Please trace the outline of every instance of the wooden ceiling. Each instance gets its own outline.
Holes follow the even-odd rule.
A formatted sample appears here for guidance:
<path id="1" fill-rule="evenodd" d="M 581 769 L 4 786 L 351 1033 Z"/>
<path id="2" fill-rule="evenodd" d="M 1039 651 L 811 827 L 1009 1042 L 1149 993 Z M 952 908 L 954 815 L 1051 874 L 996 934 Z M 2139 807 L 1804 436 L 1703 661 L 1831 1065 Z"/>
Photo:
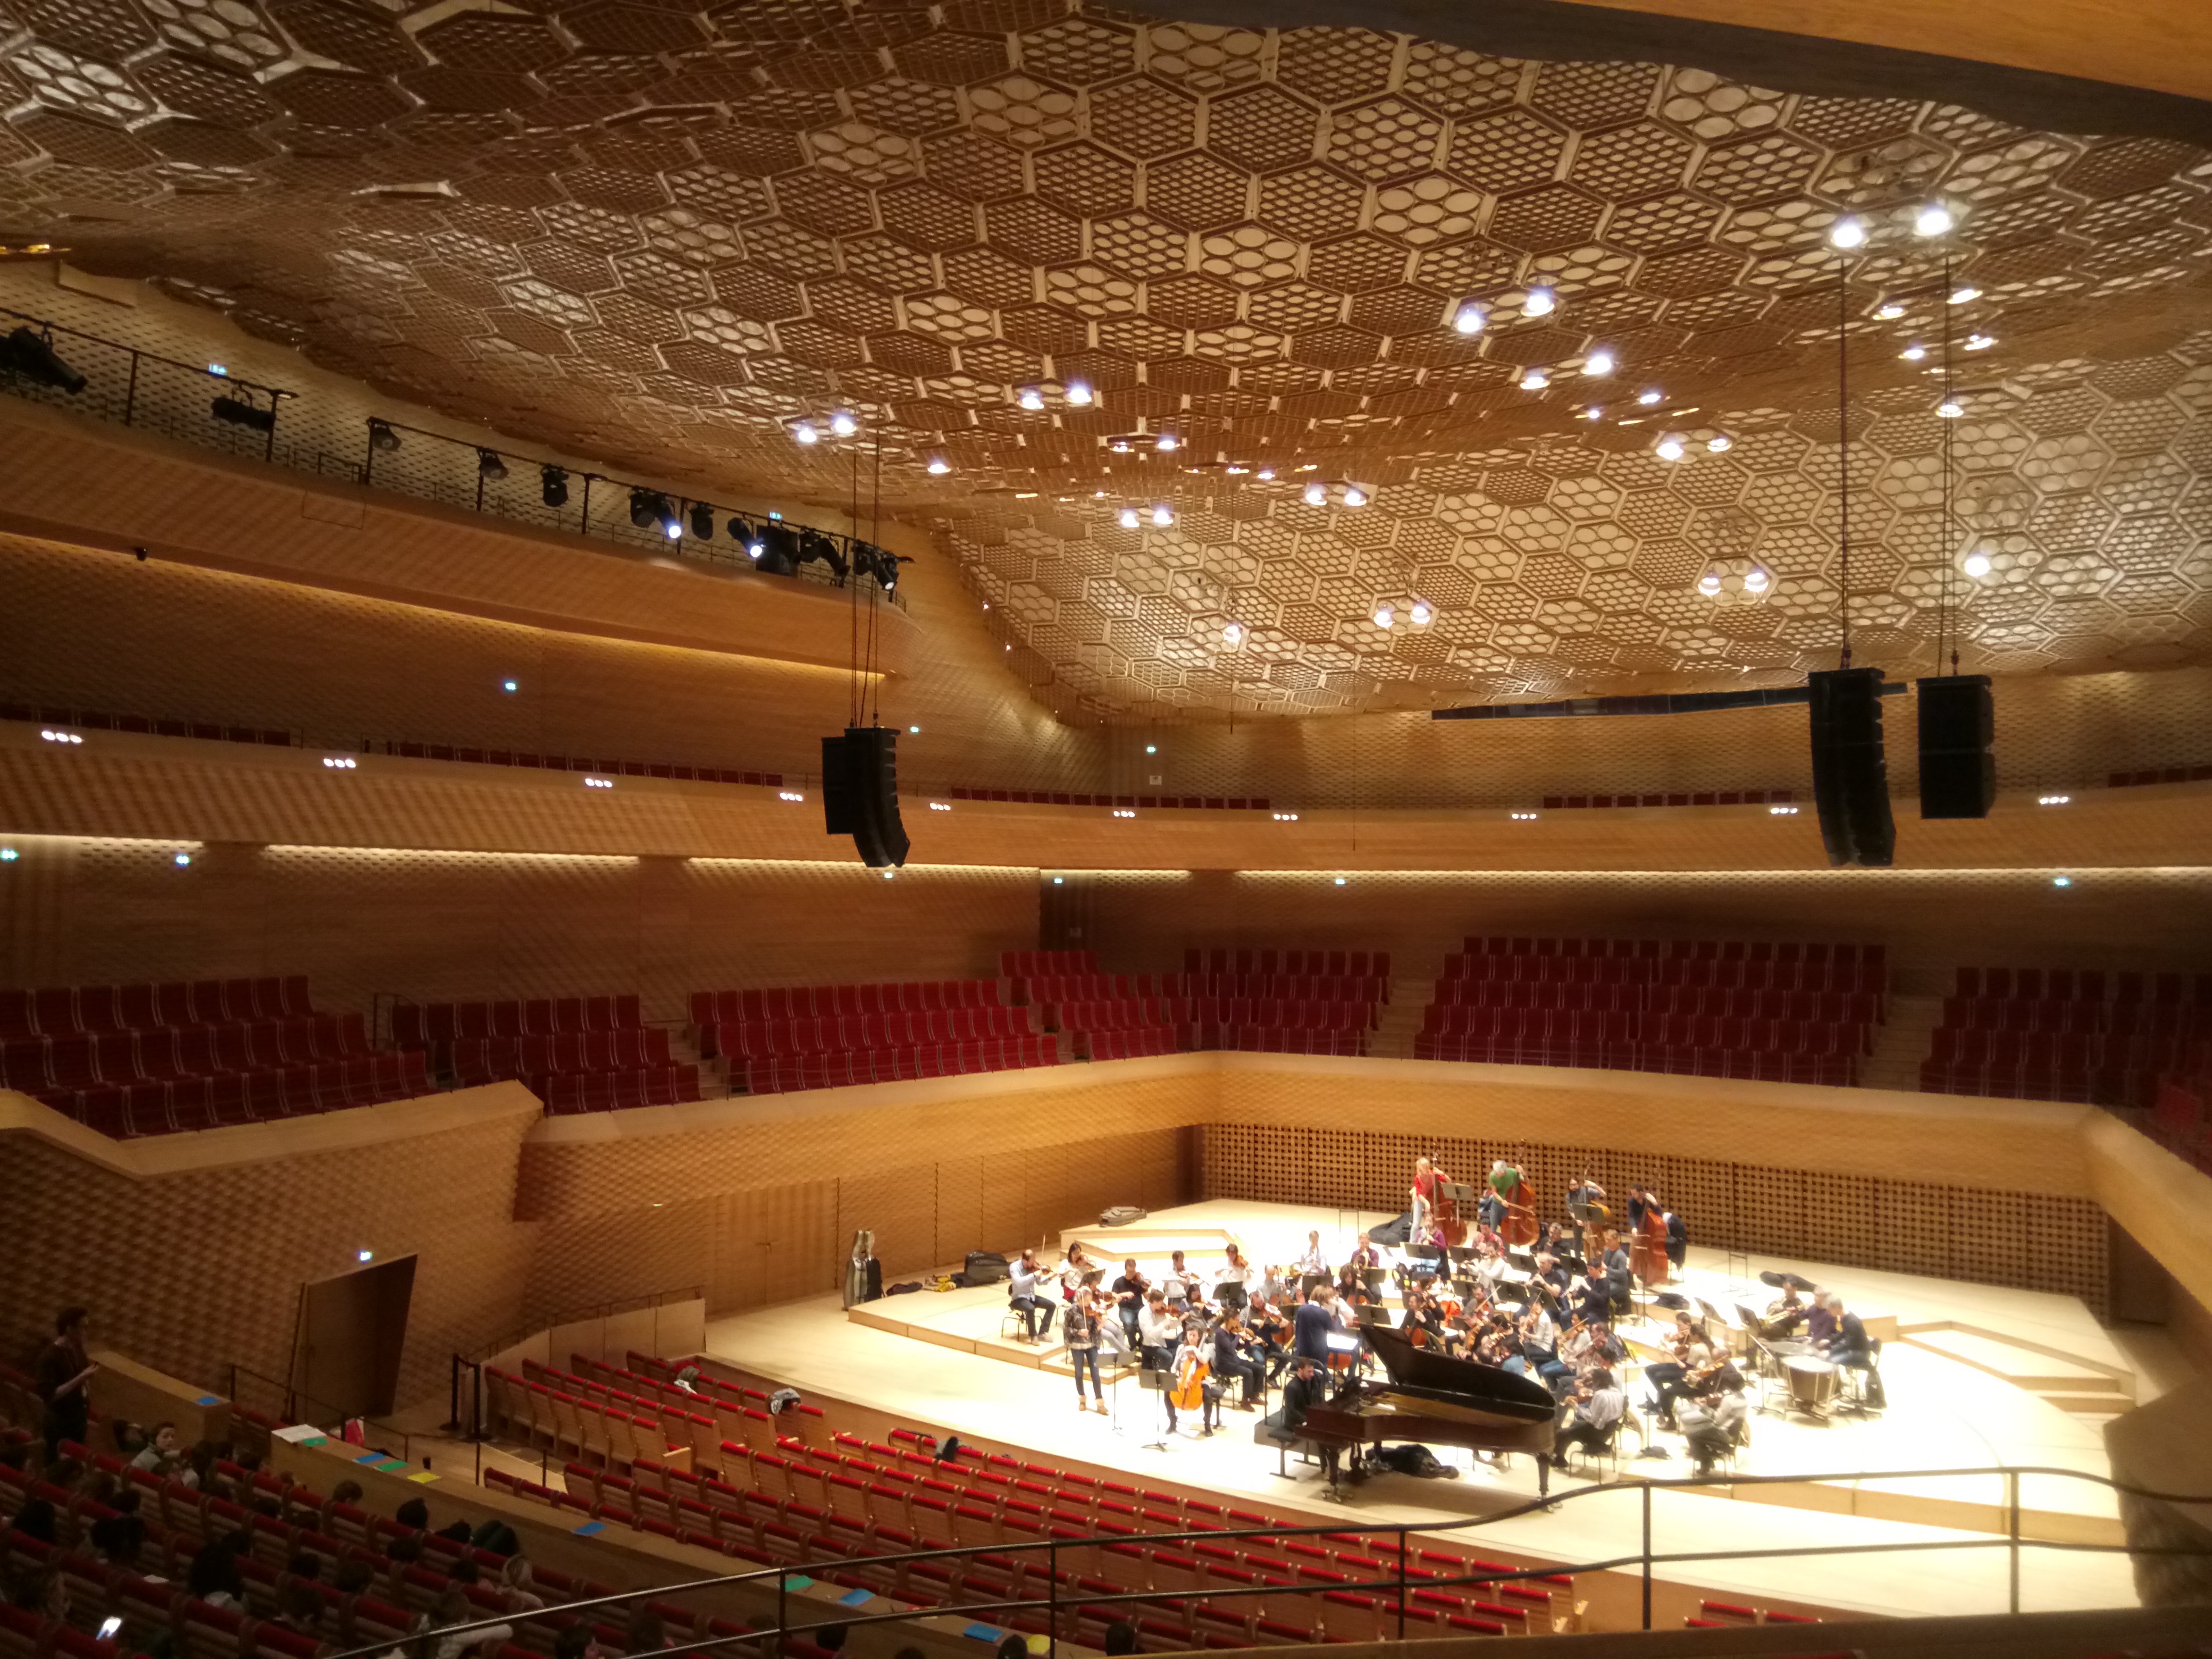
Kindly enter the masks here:
<path id="1" fill-rule="evenodd" d="M 2100 121 L 2100 137 L 2021 125 L 2017 86 L 1876 96 L 1802 43 L 1802 74 L 1765 85 L 1717 70 L 1728 43 L 1682 28 L 1686 54 L 1623 58 L 1596 61 L 1613 10 L 1580 6 L 1581 49 L 1503 56 L 1434 8 L 1438 34 L 1190 22 L 1069 0 L 654 0 L 464 9 L 402 0 L 25 0 L 0 21 L 0 231 L 63 241 L 96 270 L 149 278 L 389 392 L 642 472 L 837 501 L 879 462 L 885 501 L 935 531 L 976 591 L 1048 667 L 1066 713 L 1150 718 L 1428 706 L 1504 697 L 1788 683 L 1833 659 L 1846 605 L 1862 646 L 1898 672 L 1932 667 L 1954 634 L 1967 668 L 2006 674 L 2202 660 L 2212 521 L 2212 161 L 2185 137 Z M 858 439 L 798 446 L 797 424 L 856 411 Z M 1925 52 L 1935 10 L 1910 40 L 1893 6 L 1859 33 Z M 1926 201 L 1948 203 L 1957 229 L 1924 240 L 1912 222 Z M 1846 260 L 1826 232 L 1850 215 L 1870 239 Z M 1838 419 L 1838 331 L 1848 343 L 1850 419 Z M 1800 5 L 1769 22 L 1815 28 L 1827 9 Z M 1470 301 L 1486 308 L 1479 335 L 1453 326 Z"/>

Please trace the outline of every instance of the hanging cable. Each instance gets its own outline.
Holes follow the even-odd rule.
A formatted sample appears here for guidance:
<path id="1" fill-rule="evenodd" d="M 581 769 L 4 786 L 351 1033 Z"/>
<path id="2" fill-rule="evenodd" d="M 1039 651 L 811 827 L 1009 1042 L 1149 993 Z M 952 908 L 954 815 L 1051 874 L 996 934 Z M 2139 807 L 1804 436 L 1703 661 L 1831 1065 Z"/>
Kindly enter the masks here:
<path id="1" fill-rule="evenodd" d="M 1942 570 L 1936 661 L 1941 671 L 1948 642 L 1950 672 L 1958 672 L 1958 620 L 1953 611 L 1953 568 L 1958 555 L 1954 456 L 1954 434 L 1958 418 L 1938 415 L 1942 430 L 1941 459 L 1943 477 L 1943 503 L 1944 550 Z M 1942 409 L 1951 408 L 1954 395 L 1953 380 L 1952 259 L 1948 247 L 1943 258 L 1942 357 Z"/>
<path id="2" fill-rule="evenodd" d="M 1840 562 L 1839 565 L 1841 643 L 1839 666 L 1849 669 L 1851 662 L 1850 617 L 1850 455 L 1847 351 L 1849 303 L 1849 261 L 1845 258 L 1838 270 L 1838 349 Z"/>

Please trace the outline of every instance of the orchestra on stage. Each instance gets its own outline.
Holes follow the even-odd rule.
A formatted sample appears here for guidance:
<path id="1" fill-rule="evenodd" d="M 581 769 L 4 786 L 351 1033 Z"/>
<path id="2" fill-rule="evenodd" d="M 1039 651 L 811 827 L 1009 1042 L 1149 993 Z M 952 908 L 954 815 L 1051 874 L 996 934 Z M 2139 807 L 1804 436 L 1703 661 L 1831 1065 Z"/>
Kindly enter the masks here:
<path id="1" fill-rule="evenodd" d="M 1219 1264 L 1197 1267 L 1178 1249 L 1153 1276 L 1128 1257 L 1115 1270 L 1075 1242 L 1050 1271 L 1028 1249 L 1011 1267 L 1010 1298 L 1026 1343 L 1048 1342 L 1056 1317 L 1073 1370 L 1079 1411 L 1106 1413 L 1100 1358 L 1156 1394 L 1165 1436 L 1212 1437 L 1231 1410 L 1261 1414 L 1253 1438 L 1283 1455 L 1294 1449 L 1322 1463 L 1332 1495 L 1375 1467 L 1455 1475 L 1423 1443 L 1459 1445 L 1496 1464 L 1518 1451 L 1534 1457 L 1541 1492 L 1573 1452 L 1617 1456 L 1623 1431 L 1636 1435 L 1644 1456 L 1672 1456 L 1652 1437 L 1673 1433 L 1702 1476 L 1746 1443 L 1753 1401 L 1747 1370 L 1773 1385 L 1784 1409 L 1820 1419 L 1838 1407 L 1842 1373 L 1856 1373 L 1853 1409 L 1882 1407 L 1877 1346 L 1838 1297 L 1790 1273 L 1760 1275 L 1778 1294 L 1762 1314 L 1738 1301 L 1719 1331 L 1714 1305 L 1678 1290 L 1688 1239 L 1685 1220 L 1647 1186 L 1631 1187 L 1620 1211 L 1591 1174 L 1577 1175 L 1549 1220 L 1520 1168 L 1498 1158 L 1479 1186 L 1458 1182 L 1425 1156 L 1415 1163 L 1402 1215 L 1360 1236 L 1345 1261 L 1333 1263 L 1316 1230 L 1294 1261 L 1255 1264 L 1231 1241 Z"/>

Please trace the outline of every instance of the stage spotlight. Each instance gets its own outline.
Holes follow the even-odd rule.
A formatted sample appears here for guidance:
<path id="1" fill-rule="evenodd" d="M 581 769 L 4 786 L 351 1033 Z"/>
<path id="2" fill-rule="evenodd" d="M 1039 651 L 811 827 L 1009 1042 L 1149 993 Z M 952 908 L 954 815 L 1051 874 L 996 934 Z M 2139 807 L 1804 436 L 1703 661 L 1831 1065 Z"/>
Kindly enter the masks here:
<path id="1" fill-rule="evenodd" d="M 230 396 L 219 396 L 211 401 L 211 415 L 216 420 L 264 433 L 272 431 L 276 418 L 274 407 L 264 410 L 247 401 Z"/>
<path id="2" fill-rule="evenodd" d="M 670 510 L 666 498 L 657 492 L 640 488 L 632 488 L 629 500 L 629 518 L 635 528 L 646 529 L 658 523 Z"/>
<path id="3" fill-rule="evenodd" d="M 711 540 L 714 533 L 714 510 L 710 505 L 702 502 L 693 502 L 690 510 L 690 528 L 694 536 L 702 540 Z"/>
<path id="4" fill-rule="evenodd" d="M 503 480 L 509 475 L 502 457 L 491 449 L 480 447 L 478 451 L 478 468 L 480 477 L 487 481 L 495 482 Z"/>
<path id="5" fill-rule="evenodd" d="M 374 450 L 385 453 L 396 452 L 401 446 L 401 438 L 389 423 L 380 419 L 372 418 L 368 422 L 370 444 Z"/>
<path id="6" fill-rule="evenodd" d="M 34 383 L 59 389 L 72 396 L 81 393 L 87 383 L 84 376 L 75 370 L 57 355 L 49 337 L 25 325 L 18 325 L 0 343 L 0 368 Z"/>

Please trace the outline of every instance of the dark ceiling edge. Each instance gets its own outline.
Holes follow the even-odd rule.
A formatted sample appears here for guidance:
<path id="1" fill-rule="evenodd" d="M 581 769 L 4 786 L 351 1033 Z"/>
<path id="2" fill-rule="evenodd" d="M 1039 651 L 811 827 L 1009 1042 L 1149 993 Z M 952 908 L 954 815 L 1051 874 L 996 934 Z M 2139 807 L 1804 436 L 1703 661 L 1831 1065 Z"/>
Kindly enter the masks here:
<path id="1" fill-rule="evenodd" d="M 1691 64 L 1775 90 L 1826 95 L 1911 99 L 1965 106 L 2027 129 L 2087 135 L 2156 137 L 2212 146 L 2212 101 L 2109 82 L 1815 36 L 1669 17 L 1565 0 L 1157 0 L 1139 8 L 1148 15 L 1256 29 L 1322 26 L 1395 31 L 1500 56 L 1558 61 L 1632 61 Z"/>

